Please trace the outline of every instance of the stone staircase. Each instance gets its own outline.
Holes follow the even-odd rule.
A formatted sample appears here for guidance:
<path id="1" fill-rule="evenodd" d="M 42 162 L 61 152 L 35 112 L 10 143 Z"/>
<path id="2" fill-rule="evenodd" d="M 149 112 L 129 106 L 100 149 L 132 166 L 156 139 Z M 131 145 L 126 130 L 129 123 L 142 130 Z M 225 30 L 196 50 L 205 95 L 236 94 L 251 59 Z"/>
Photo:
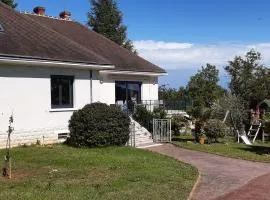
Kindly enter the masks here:
<path id="1" fill-rule="evenodd" d="M 131 123 L 135 124 L 133 125 L 134 133 L 132 133 L 136 136 L 134 137 L 135 141 L 135 147 L 138 148 L 144 148 L 152 146 L 157 146 L 161 144 L 154 143 L 152 138 L 152 134 L 145 128 L 142 126 L 136 121 L 132 118 L 131 119 Z"/>

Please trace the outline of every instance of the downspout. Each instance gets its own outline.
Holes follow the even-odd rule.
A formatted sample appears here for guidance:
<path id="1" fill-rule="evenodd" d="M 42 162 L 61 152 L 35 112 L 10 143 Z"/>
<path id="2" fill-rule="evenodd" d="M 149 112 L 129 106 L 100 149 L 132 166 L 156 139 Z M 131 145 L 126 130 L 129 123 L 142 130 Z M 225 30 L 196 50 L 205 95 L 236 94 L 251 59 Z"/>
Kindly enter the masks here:
<path id="1" fill-rule="evenodd" d="M 92 93 L 93 85 L 93 80 L 92 82 L 93 78 L 93 71 L 91 70 L 89 71 L 90 83 L 90 104 L 93 103 L 93 91 Z"/>

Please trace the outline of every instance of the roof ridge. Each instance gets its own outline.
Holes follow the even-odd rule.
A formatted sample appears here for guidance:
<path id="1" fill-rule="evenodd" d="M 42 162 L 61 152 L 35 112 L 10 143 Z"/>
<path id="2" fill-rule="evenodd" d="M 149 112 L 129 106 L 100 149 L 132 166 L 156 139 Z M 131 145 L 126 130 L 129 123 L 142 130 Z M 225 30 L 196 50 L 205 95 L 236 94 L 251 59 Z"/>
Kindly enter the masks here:
<path id="1" fill-rule="evenodd" d="M 69 38 L 52 29 L 52 28 L 47 26 L 44 24 L 37 21 L 33 19 L 28 15 L 21 13 L 17 11 L 15 11 L 16 13 L 25 18 L 27 18 L 27 20 L 31 20 L 31 22 L 33 22 L 35 24 L 39 25 L 41 27 L 47 29 L 45 30 L 49 30 L 55 34 L 57 34 L 57 35 L 65 40 L 66 40 L 72 43 L 78 47 L 79 48 L 92 54 L 93 54 L 98 57 L 103 59 L 104 60 L 108 62 L 107 64 L 112 64 L 111 62 L 102 56 L 85 47 L 73 40 L 72 40 Z M 40 16 L 38 15 L 32 15 L 35 16 Z M 64 20 L 62 21 L 67 21 L 65 20 Z M 66 22 L 71 22 L 69 21 L 68 21 Z M 51 19 L 50 17 L 49 19 Z"/>
<path id="2" fill-rule="evenodd" d="M 35 13 L 24 11 L 19 11 L 20 14 L 31 15 L 29 16 L 33 15 L 32 16 L 42 17 L 46 18 L 53 19 L 61 21 L 68 21 L 72 22 L 74 20 L 70 19 L 63 19 L 59 17 L 47 15 L 40 15 Z"/>

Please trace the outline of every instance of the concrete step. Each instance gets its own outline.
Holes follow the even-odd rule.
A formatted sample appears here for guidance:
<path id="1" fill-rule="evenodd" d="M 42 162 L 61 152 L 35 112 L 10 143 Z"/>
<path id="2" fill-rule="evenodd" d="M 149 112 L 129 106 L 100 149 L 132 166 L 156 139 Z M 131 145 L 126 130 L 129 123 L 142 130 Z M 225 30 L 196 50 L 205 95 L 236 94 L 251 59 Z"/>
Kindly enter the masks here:
<path id="1" fill-rule="evenodd" d="M 146 137 L 138 137 L 134 139 L 141 140 L 154 140 L 152 138 Z"/>
<path id="2" fill-rule="evenodd" d="M 136 137 L 153 137 L 151 135 L 145 134 L 135 134 Z"/>
<path id="3" fill-rule="evenodd" d="M 137 133 L 134 135 L 140 136 L 138 135 L 147 136 L 151 136 L 151 134 L 145 133 Z"/>
<path id="4" fill-rule="evenodd" d="M 150 140 L 154 140 L 151 138 L 134 138 L 138 141 Z"/>
<path id="5" fill-rule="evenodd" d="M 150 142 L 148 141 L 153 142 L 153 140 L 151 139 L 138 139 L 134 141 L 137 142 L 143 142 L 147 141 Z"/>
<path id="6" fill-rule="evenodd" d="M 135 133 L 135 143 L 136 147 L 141 146 L 143 146 L 153 144 L 152 134 L 145 128 L 142 126 L 137 122 L 133 119 L 131 117 L 131 121 L 134 123 L 135 123 L 134 129 Z"/>
<path id="7" fill-rule="evenodd" d="M 137 146 L 135 147 L 140 148 L 142 149 L 156 146 L 160 146 L 164 144 L 156 143 L 148 143 L 143 145 Z"/>
<path id="8" fill-rule="evenodd" d="M 143 138 L 137 138 L 136 142 L 137 141 L 153 141 L 153 139 Z"/>
<path id="9" fill-rule="evenodd" d="M 154 142 L 152 141 L 144 141 L 146 142 L 135 143 L 136 146 L 144 146 L 150 144 L 154 144 Z"/>

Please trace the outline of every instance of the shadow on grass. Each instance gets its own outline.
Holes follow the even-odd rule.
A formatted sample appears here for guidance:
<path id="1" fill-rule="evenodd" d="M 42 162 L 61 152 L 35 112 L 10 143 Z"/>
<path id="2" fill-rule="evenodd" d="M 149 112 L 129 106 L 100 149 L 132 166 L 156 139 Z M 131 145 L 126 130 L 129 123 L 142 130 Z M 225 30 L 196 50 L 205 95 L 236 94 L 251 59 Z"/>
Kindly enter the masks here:
<path id="1" fill-rule="evenodd" d="M 192 138 L 184 138 L 178 137 L 174 137 L 173 136 L 172 141 L 179 142 L 189 142 L 187 141 L 193 142 L 196 140 Z"/>
<path id="2" fill-rule="evenodd" d="M 244 151 L 247 151 L 258 154 L 259 155 L 266 155 L 264 154 L 270 155 L 270 147 L 265 146 L 261 146 L 251 145 L 249 146 L 241 147 L 237 148 Z"/>

